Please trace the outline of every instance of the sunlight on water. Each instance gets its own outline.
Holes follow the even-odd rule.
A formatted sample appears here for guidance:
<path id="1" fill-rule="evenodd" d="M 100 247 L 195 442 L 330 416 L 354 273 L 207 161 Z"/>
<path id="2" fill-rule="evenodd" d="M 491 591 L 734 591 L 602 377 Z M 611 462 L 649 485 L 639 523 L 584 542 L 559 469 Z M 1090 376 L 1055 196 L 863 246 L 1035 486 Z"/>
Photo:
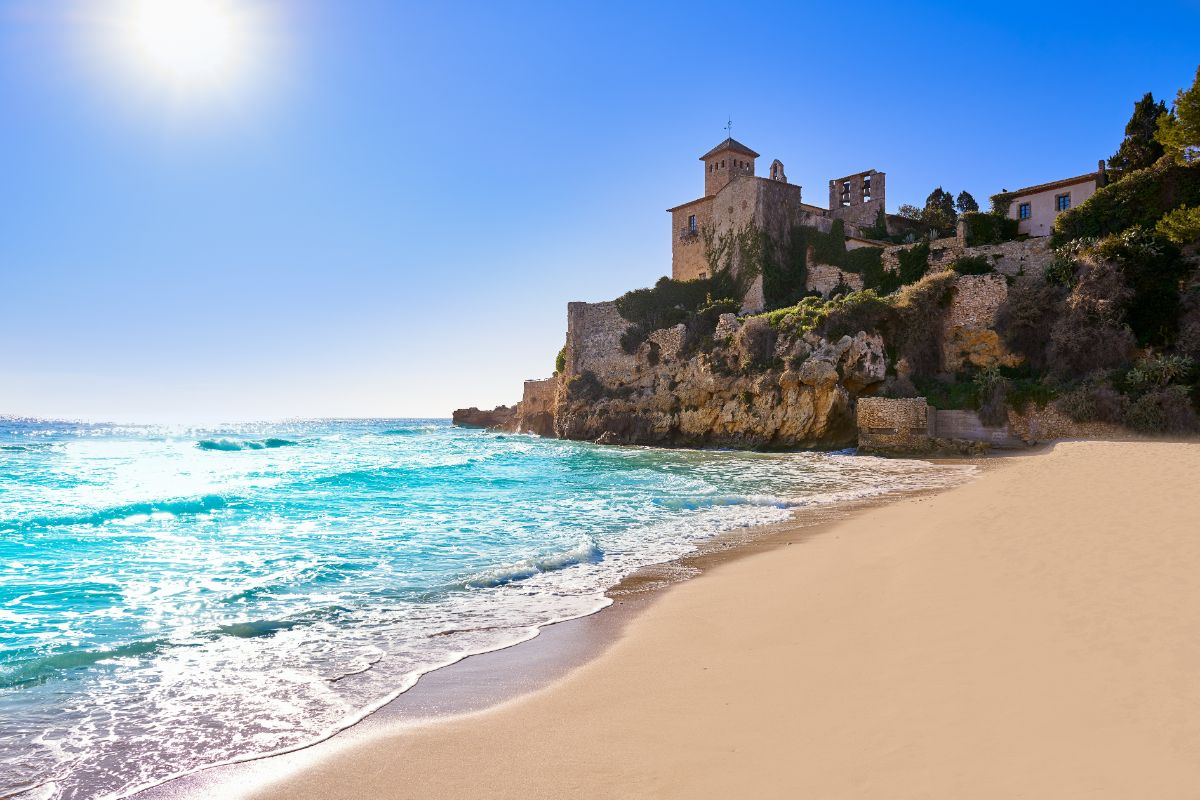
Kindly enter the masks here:
<path id="1" fill-rule="evenodd" d="M 0 796 L 90 797 L 118 793 L 205 764 L 304 744 L 346 726 L 438 665 L 528 638 L 547 623 L 590 613 L 606 604 L 604 590 L 639 567 L 676 558 L 718 531 L 785 518 L 794 506 L 960 482 L 970 469 L 833 454 L 778 455 L 612 448 L 453 428 L 446 423 L 411 420 L 299 422 L 205 430 L 0 420 Z"/>

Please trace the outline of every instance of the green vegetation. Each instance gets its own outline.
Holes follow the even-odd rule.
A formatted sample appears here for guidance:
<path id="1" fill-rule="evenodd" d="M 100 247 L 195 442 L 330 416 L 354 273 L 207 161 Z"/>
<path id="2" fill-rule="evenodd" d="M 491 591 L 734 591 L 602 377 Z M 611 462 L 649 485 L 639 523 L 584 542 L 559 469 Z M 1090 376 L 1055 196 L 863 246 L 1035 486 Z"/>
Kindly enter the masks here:
<path id="1" fill-rule="evenodd" d="M 1200 205 L 1192 207 L 1182 206 L 1164 215 L 1156 224 L 1156 232 L 1174 244 L 1182 246 L 1191 243 L 1200 242 Z"/>
<path id="2" fill-rule="evenodd" d="M 987 274 L 993 271 L 992 263 L 986 256 L 962 256 L 951 263 L 951 269 L 956 273 L 960 275 L 976 275 Z"/>
<path id="3" fill-rule="evenodd" d="M 970 193 L 964 190 L 960 192 L 955 201 L 955 206 L 960 215 L 965 213 L 978 212 L 979 208 L 978 203 Z"/>
<path id="4" fill-rule="evenodd" d="M 1052 243 L 1056 246 L 1084 237 L 1099 237 L 1121 232 L 1133 226 L 1154 229 L 1161 218 L 1179 207 L 1200 205 L 1200 162 L 1181 165 L 1165 158 L 1148 168 L 1135 171 L 1100 189 L 1084 203 L 1058 215 L 1055 221 Z"/>
<path id="5" fill-rule="evenodd" d="M 1007 218 L 1006 214 L 1001 214 L 994 211 L 986 213 L 976 212 L 963 213 L 962 218 L 967 225 L 966 245 L 970 247 L 982 245 L 999 243 L 1017 238 L 1018 220 Z"/>
<path id="6" fill-rule="evenodd" d="M 1156 141 L 1164 147 L 1167 156 L 1177 164 L 1200 164 L 1200 68 L 1198 68 L 1193 85 L 1186 91 L 1182 89 L 1178 92 L 1172 113 L 1164 113 L 1159 117 L 1155 134 Z"/>
<path id="7" fill-rule="evenodd" d="M 555 373 L 560 374 L 565 371 L 566 355 L 566 346 L 564 345 L 557 355 L 555 361 Z"/>
<path id="8" fill-rule="evenodd" d="M 1166 105 L 1161 101 L 1156 103 L 1151 92 L 1147 92 L 1142 99 L 1135 103 L 1133 113 L 1125 128 L 1125 137 L 1116 153 L 1107 160 L 1109 169 L 1121 172 L 1128 172 L 1152 166 L 1165 152 L 1163 145 L 1155 139 L 1159 118 L 1168 113 Z"/>
<path id="9" fill-rule="evenodd" d="M 897 251 L 897 258 L 899 262 L 898 276 L 901 284 L 909 284 L 921 279 L 928 270 L 930 247 L 929 243 L 925 241 L 905 250 Z"/>

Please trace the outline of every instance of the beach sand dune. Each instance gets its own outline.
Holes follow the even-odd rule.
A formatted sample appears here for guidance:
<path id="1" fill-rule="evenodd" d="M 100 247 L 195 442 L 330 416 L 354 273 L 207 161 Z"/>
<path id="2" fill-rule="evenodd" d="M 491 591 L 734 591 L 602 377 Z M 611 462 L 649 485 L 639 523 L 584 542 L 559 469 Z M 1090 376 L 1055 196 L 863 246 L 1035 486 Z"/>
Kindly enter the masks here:
<path id="1" fill-rule="evenodd" d="M 256 795 L 263 798 L 889 798 L 1198 798 L 1200 789 L 1200 447 L 1193 443 L 1062 443 L 1046 454 L 1010 459 L 961 489 L 880 506 L 747 558 L 734 560 L 670 590 L 632 621 L 611 649 L 547 688 L 484 712 L 375 736 L 329 752 Z"/>

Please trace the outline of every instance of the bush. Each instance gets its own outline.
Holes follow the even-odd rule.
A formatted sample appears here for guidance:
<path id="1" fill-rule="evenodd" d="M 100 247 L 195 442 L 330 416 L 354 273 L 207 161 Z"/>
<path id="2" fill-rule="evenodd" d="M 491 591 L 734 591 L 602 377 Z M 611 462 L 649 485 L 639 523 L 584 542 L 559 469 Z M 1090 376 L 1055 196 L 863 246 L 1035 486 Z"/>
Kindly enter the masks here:
<path id="1" fill-rule="evenodd" d="M 993 367 L 979 372 L 974 379 L 980 421 L 985 425 L 995 427 L 1001 426 L 1007 422 L 1007 397 L 1012 387 L 1012 382 L 1001 374 L 998 368 Z"/>
<path id="2" fill-rule="evenodd" d="M 893 307 L 871 290 L 866 290 L 847 295 L 830 302 L 826 308 L 824 320 L 820 326 L 822 334 L 830 340 L 835 340 L 844 335 L 854 335 L 861 331 L 872 333 L 880 332 L 893 314 Z"/>
<path id="3" fill-rule="evenodd" d="M 1200 422 L 1190 401 L 1185 386 L 1169 386 L 1156 389 L 1140 396 L 1128 406 L 1125 416 L 1125 422 L 1131 429 L 1148 434 L 1189 434 L 1200 430 Z"/>
<path id="4" fill-rule="evenodd" d="M 1200 205 L 1200 163 L 1189 165 L 1173 164 L 1169 158 L 1164 158 L 1151 167 L 1135 171 L 1100 189 L 1084 203 L 1058 215 L 1055 221 L 1052 241 L 1056 246 L 1081 237 L 1099 237 L 1121 232 L 1136 225 L 1152 230 L 1160 218 L 1179 207 Z"/>
<path id="5" fill-rule="evenodd" d="M 979 275 L 989 273 L 993 271 L 991 262 L 986 256 L 962 256 L 951 263 L 951 269 L 959 275 Z"/>
<path id="6" fill-rule="evenodd" d="M 1190 358 L 1183 356 L 1162 354 L 1143 358 L 1125 375 L 1125 383 L 1135 390 L 1160 388 L 1172 383 L 1183 382 L 1194 370 L 1195 364 Z"/>
<path id="7" fill-rule="evenodd" d="M 901 285 L 911 284 L 921 279 L 928 270 L 928 263 L 930 251 L 929 242 L 923 242 L 913 247 L 897 252 L 899 267 L 898 273 Z"/>
<path id="8" fill-rule="evenodd" d="M 1075 422 L 1096 422 L 1119 423 L 1124 421 L 1128 400 L 1113 388 L 1103 373 L 1097 373 L 1082 384 L 1058 399 L 1055 406 Z"/>
<path id="9" fill-rule="evenodd" d="M 956 278 L 952 272 L 942 272 L 926 276 L 916 283 L 903 287 L 893 299 L 895 310 L 889 321 L 884 338 L 894 342 L 898 357 L 907 359 L 914 377 L 934 375 L 940 370 L 943 322 Z"/>
<path id="10" fill-rule="evenodd" d="M 729 269 L 721 269 L 710 278 L 697 280 L 683 281 L 662 277 L 653 287 L 633 290 L 617 298 L 615 302 L 620 316 L 632 324 L 622 337 L 621 344 L 626 353 L 634 353 L 653 331 L 689 322 L 691 318 L 702 306 L 711 305 L 714 298 L 730 298 L 743 296 L 744 292 L 740 279 L 735 278 Z"/>
<path id="11" fill-rule="evenodd" d="M 1048 365 L 1052 372 L 1065 377 L 1080 377 L 1099 370 L 1125 366 L 1131 361 L 1135 345 L 1134 336 L 1124 324 L 1124 307 L 1132 296 L 1118 269 L 1109 262 L 1085 262 L 1081 268 L 1074 288 L 1064 305 L 1064 311 L 1051 326 L 1048 356 Z"/>
<path id="12" fill-rule="evenodd" d="M 1127 305 L 1127 322 L 1141 344 L 1163 345 L 1173 340 L 1178 328 L 1180 306 L 1179 285 L 1186 272 L 1187 266 L 1177 248 L 1165 238 L 1140 226 L 1134 226 L 1120 234 L 1110 235 L 1097 242 L 1093 249 L 1097 257 L 1115 262 L 1120 266 L 1126 283 L 1134 293 Z"/>
<path id="13" fill-rule="evenodd" d="M 1050 283 L 1033 281 L 1019 281 L 1008 289 L 1007 299 L 997 308 L 996 327 L 1009 350 L 1023 357 L 1026 365 L 1033 370 L 1040 372 L 1047 368 L 1049 340 L 1047 334 L 1055 319 L 1062 309 L 1062 303 L 1067 293 L 1062 287 Z"/>
<path id="14" fill-rule="evenodd" d="M 747 318 L 737 333 L 737 346 L 742 354 L 742 368 L 769 366 L 774 360 L 774 351 L 776 339 L 775 331 L 764 317 L 760 316 Z"/>
<path id="15" fill-rule="evenodd" d="M 563 373 L 565 370 L 566 350 L 566 346 L 564 345 L 557 355 L 555 361 L 555 370 L 556 374 Z"/>
<path id="16" fill-rule="evenodd" d="M 878 288 L 881 281 L 883 272 L 882 263 L 882 248 L 868 247 L 861 247 L 846 252 L 843 259 L 842 267 L 845 271 L 861 275 L 864 281 L 864 289 Z"/>
<path id="17" fill-rule="evenodd" d="M 995 211 L 986 213 L 976 212 L 963 213 L 962 218 L 966 225 L 966 244 L 971 247 L 980 245 L 995 244 L 1015 239 L 1018 234 L 1018 221 L 1007 216 L 1007 206 L 1002 214 Z M 1011 198 L 1007 205 L 1011 206 Z"/>
<path id="18" fill-rule="evenodd" d="M 1167 214 L 1156 223 L 1156 232 L 1174 244 L 1181 246 L 1200 242 L 1200 205 L 1193 207 L 1181 207 Z"/>

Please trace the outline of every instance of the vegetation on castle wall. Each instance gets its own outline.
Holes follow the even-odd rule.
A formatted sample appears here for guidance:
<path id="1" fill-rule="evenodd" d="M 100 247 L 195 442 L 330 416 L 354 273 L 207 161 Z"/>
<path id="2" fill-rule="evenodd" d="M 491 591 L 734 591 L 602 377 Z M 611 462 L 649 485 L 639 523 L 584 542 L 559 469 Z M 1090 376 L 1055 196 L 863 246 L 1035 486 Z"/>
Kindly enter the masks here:
<path id="1" fill-rule="evenodd" d="M 560 374 L 565 371 L 566 357 L 566 346 L 564 345 L 557 355 L 555 361 L 555 373 Z"/>
<path id="2" fill-rule="evenodd" d="M 901 284 L 909 284 L 921 279 L 928 271 L 930 248 L 929 242 L 925 241 L 905 250 L 897 251 L 897 259 L 899 263 L 898 276 Z"/>
<path id="3" fill-rule="evenodd" d="M 1008 218 L 1006 214 L 999 214 L 994 211 L 985 213 L 976 211 L 962 214 L 962 218 L 966 226 L 966 246 L 971 247 L 990 244 L 996 244 L 1018 238 L 1018 220 Z"/>
<path id="4" fill-rule="evenodd" d="M 950 266 L 953 271 L 960 275 L 978 275 L 987 274 L 993 271 L 992 261 L 984 256 L 962 256 L 952 262 Z"/>
<path id="5" fill-rule="evenodd" d="M 1181 207 L 1163 216 L 1156 224 L 1156 232 L 1174 244 L 1181 246 L 1194 243 L 1200 242 L 1200 205 L 1192 207 Z"/>

